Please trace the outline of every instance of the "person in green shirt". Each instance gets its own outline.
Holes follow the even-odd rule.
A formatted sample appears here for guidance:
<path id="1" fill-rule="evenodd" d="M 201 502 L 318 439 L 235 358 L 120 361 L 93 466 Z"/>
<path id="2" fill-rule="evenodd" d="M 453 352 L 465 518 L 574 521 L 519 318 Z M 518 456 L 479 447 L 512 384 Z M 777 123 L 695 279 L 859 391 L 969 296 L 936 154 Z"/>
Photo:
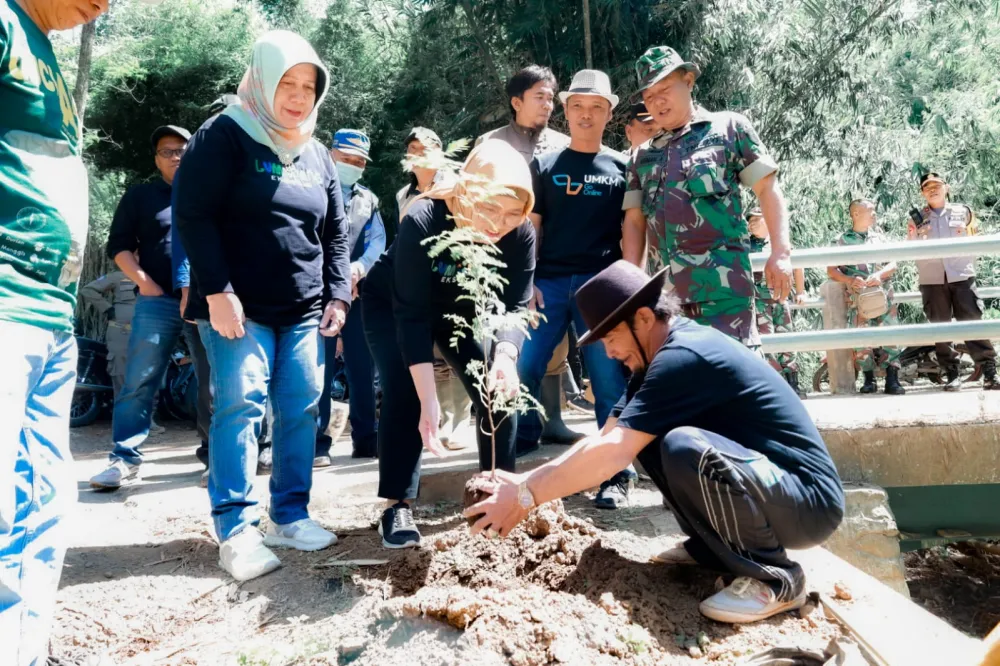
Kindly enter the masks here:
<path id="1" fill-rule="evenodd" d="M 108 0 L 0 0 L 0 364 L 6 371 L 0 374 L 0 647 L 5 665 L 24 666 L 46 662 L 49 630 L 66 545 L 63 533 L 64 517 L 76 498 L 76 482 L 70 465 L 69 412 L 75 381 L 77 354 L 72 321 L 88 223 L 87 173 L 81 158 L 81 126 L 69 88 L 57 62 L 48 33 L 55 30 L 67 30 L 95 19 L 108 8 Z"/>

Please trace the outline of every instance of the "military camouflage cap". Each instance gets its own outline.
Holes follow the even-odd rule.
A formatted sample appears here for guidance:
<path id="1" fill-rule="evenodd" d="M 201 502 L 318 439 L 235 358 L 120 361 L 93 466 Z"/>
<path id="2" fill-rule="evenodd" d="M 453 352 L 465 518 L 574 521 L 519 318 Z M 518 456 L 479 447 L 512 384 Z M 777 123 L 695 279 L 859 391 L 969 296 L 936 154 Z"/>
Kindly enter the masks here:
<path id="1" fill-rule="evenodd" d="M 668 76 L 677 69 L 681 68 L 694 73 L 696 77 L 700 75 L 700 69 L 693 63 L 685 61 L 674 49 L 666 46 L 657 46 L 649 49 L 638 59 L 635 66 L 640 85 L 639 92 L 645 90 Z"/>

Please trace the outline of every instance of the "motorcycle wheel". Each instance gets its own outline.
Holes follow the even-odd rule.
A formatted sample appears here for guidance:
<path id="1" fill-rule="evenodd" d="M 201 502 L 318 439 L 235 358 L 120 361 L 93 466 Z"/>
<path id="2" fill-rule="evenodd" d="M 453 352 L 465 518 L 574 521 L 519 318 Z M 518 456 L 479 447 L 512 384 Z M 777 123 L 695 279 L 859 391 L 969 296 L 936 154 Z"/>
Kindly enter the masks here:
<path id="1" fill-rule="evenodd" d="M 812 380 L 813 392 L 818 393 L 827 392 L 829 388 L 829 370 L 826 362 L 822 362 L 814 374 Z"/>
<path id="2" fill-rule="evenodd" d="M 83 427 L 92 424 L 97 420 L 101 410 L 101 404 L 96 392 L 88 391 L 74 393 L 71 404 L 70 415 L 70 427 L 74 428 Z"/>

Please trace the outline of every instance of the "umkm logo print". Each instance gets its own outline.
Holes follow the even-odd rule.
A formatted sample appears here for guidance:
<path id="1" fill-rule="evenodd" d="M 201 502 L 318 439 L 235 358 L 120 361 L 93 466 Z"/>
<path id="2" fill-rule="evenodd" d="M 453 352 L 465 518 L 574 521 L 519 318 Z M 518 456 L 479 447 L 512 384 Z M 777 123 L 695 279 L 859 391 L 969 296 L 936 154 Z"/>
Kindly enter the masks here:
<path id="1" fill-rule="evenodd" d="M 566 186 L 566 195 L 573 196 L 579 194 L 583 187 L 583 183 L 576 183 L 572 182 L 569 174 L 553 175 L 553 182 L 558 186 Z"/>

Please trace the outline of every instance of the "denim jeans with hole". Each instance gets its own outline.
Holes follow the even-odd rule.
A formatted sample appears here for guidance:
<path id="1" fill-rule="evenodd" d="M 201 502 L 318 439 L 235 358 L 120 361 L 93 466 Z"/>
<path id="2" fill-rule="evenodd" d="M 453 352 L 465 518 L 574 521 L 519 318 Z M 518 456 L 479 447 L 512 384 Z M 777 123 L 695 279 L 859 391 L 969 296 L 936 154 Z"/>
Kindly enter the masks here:
<path id="1" fill-rule="evenodd" d="M 575 292 L 594 274 L 586 274 L 551 278 L 535 278 L 535 286 L 542 292 L 544 303 L 541 313 L 546 317 L 536 329 L 530 331 L 530 338 L 525 341 L 518 362 L 518 371 L 522 384 L 538 399 L 541 381 L 554 351 L 573 322 L 578 333 L 588 329 L 575 302 Z M 599 427 L 603 426 L 612 409 L 625 391 L 626 383 L 624 366 L 618 361 L 608 357 L 601 341 L 580 348 L 589 375 L 594 396 L 596 416 Z M 518 449 L 529 448 L 539 441 L 542 429 L 538 414 L 533 411 L 520 417 L 518 428 Z"/>
<path id="2" fill-rule="evenodd" d="M 208 356 L 213 387 L 214 409 L 209 435 L 209 492 L 215 529 L 221 543 L 249 526 L 260 524 L 255 502 L 251 496 L 257 461 L 257 444 L 269 394 L 273 407 L 272 436 L 273 459 L 270 481 L 270 519 L 277 524 L 287 524 L 308 517 L 319 401 L 323 371 L 323 347 L 319 342 L 318 321 L 312 320 L 289 326 L 271 327 L 248 320 L 245 324 L 246 335 L 238 339 L 228 339 L 216 332 L 207 320 L 198 320 L 199 331 Z"/>
<path id="3" fill-rule="evenodd" d="M 48 654 L 48 634 L 55 607 L 56 593 L 66 550 L 65 517 L 76 501 L 77 490 L 69 444 L 69 415 L 77 368 L 77 350 L 74 335 L 0 320 L 0 444 L 0 663 L 12 666 L 44 665 Z"/>
<path id="4" fill-rule="evenodd" d="M 148 436 L 157 393 L 162 385 L 164 375 L 182 332 L 184 323 L 180 316 L 178 299 L 168 296 L 150 297 L 139 295 L 136 302 L 128 348 L 126 373 L 124 385 L 115 401 L 112 424 L 113 451 L 110 455 L 111 460 L 119 459 L 136 466 L 142 462 L 140 447 Z"/>

